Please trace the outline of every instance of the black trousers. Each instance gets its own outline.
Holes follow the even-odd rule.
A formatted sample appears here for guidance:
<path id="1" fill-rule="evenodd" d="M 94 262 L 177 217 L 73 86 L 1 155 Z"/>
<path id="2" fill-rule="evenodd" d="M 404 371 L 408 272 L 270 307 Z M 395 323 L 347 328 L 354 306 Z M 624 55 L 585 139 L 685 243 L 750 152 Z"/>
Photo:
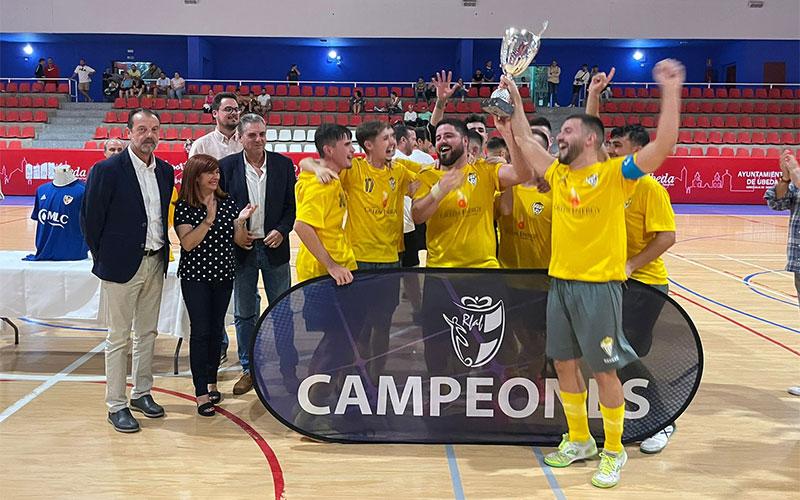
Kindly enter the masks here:
<path id="1" fill-rule="evenodd" d="M 189 344 L 190 364 L 196 397 L 208 394 L 208 384 L 217 384 L 217 373 L 219 366 L 225 317 L 230 301 L 233 289 L 233 281 L 211 282 L 198 282 L 181 279 L 181 287 L 183 296 L 189 316 L 191 333 Z"/>

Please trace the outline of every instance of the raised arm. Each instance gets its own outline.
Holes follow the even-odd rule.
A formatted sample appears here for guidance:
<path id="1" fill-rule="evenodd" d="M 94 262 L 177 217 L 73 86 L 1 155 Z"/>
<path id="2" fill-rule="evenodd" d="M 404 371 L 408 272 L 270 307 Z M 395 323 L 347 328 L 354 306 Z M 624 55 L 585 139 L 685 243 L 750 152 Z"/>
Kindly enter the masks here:
<path id="1" fill-rule="evenodd" d="M 502 165 L 499 170 L 499 182 L 501 190 L 505 191 L 510 187 L 530 180 L 532 176 L 531 168 L 525 160 L 511 130 L 511 119 L 495 117 L 495 126 L 500 132 L 505 141 L 511 157 L 511 163 Z"/>
<path id="2" fill-rule="evenodd" d="M 444 117 L 445 107 L 449 99 L 460 86 L 458 83 L 452 85 L 452 71 L 445 72 L 443 69 L 435 77 L 434 83 L 437 96 L 431 118 L 429 121 L 430 125 L 435 127 Z"/>
<path id="3" fill-rule="evenodd" d="M 651 173 L 658 169 L 666 158 L 671 154 L 677 142 L 680 122 L 680 110 L 682 86 L 685 80 L 685 68 L 678 60 L 666 59 L 657 63 L 653 71 L 653 76 L 661 90 L 661 106 L 655 139 L 637 153 L 636 164 L 642 172 Z"/>
<path id="4" fill-rule="evenodd" d="M 535 140 L 524 112 L 523 106 L 523 102 L 516 85 L 513 80 L 503 75 L 501 79 L 500 87 L 508 89 L 514 106 L 514 111 L 511 118 L 511 127 L 514 139 L 519 148 L 523 160 L 528 163 L 534 174 L 539 177 L 544 177 L 545 173 L 547 169 L 553 161 L 553 157 Z"/>
<path id="5" fill-rule="evenodd" d="M 615 69 L 613 66 L 607 75 L 603 72 L 597 73 L 591 80 L 588 90 L 586 105 L 586 114 L 600 118 L 600 96 L 602 92 L 611 82 L 615 73 Z"/>

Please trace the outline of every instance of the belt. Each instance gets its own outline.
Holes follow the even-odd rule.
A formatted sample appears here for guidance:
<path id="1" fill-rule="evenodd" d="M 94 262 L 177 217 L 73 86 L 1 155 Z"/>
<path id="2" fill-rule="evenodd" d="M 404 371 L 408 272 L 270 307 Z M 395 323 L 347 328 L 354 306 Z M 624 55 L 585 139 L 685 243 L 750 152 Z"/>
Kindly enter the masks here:
<path id="1" fill-rule="evenodd" d="M 153 256 L 158 254 L 162 252 L 163 248 L 164 247 L 154 250 L 144 250 L 143 253 L 144 256 Z"/>

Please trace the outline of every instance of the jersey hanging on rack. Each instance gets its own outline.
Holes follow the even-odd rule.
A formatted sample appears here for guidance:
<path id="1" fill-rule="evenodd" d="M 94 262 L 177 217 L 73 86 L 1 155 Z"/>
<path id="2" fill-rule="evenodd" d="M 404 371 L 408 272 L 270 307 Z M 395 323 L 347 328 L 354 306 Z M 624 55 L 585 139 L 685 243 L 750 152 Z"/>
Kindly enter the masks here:
<path id="1" fill-rule="evenodd" d="M 84 183 L 76 180 L 69 184 L 59 187 L 51 183 L 45 184 L 37 188 L 33 210 L 31 218 L 37 222 L 36 235 L 36 254 L 30 254 L 23 260 L 44 260 L 57 261 L 82 260 L 87 258 L 88 248 L 80 228 L 80 211 L 85 189 Z"/>

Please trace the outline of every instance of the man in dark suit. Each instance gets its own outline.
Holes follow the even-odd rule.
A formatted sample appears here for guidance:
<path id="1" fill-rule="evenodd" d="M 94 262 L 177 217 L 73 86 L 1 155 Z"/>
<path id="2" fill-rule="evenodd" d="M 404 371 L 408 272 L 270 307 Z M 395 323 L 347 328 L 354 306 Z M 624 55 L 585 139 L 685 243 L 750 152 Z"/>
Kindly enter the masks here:
<path id="1" fill-rule="evenodd" d="M 272 303 L 290 287 L 289 248 L 289 234 L 295 222 L 295 176 L 293 162 L 285 156 L 265 151 L 266 139 L 266 125 L 263 118 L 255 114 L 241 116 L 238 126 L 238 135 L 244 151 L 227 156 L 220 161 L 221 178 L 220 187 L 231 196 L 238 206 L 243 207 L 249 203 L 257 207 L 248 221 L 248 228 L 253 245 L 251 251 L 237 247 L 237 268 L 234 284 L 235 323 L 239 358 L 244 372 L 232 391 L 236 396 L 252 390 L 249 354 L 250 344 L 260 312 L 260 297 L 258 289 L 258 276 L 261 272 L 268 301 Z M 292 328 L 281 328 L 287 334 L 275 340 L 285 387 L 294 392 L 299 384 L 295 371 L 298 360 L 294 345 Z"/>
<path id="2" fill-rule="evenodd" d="M 92 272 L 102 280 L 102 290 L 106 297 L 108 332 L 105 350 L 106 378 L 106 404 L 108 408 L 108 420 L 118 432 L 137 432 L 140 426 L 129 410 L 138 411 L 151 418 L 164 416 L 163 408 L 155 403 L 150 393 L 153 381 L 152 362 L 163 283 L 167 271 L 169 246 L 168 231 L 168 207 L 174 183 L 173 166 L 153 155 L 159 139 L 160 120 L 156 112 L 140 108 L 130 111 L 129 118 L 130 144 L 127 149 L 97 164 L 91 169 L 81 210 L 81 226 L 94 260 Z M 133 349 L 133 386 L 129 408 L 126 396 L 127 352 L 134 320 L 135 326 Z"/>

